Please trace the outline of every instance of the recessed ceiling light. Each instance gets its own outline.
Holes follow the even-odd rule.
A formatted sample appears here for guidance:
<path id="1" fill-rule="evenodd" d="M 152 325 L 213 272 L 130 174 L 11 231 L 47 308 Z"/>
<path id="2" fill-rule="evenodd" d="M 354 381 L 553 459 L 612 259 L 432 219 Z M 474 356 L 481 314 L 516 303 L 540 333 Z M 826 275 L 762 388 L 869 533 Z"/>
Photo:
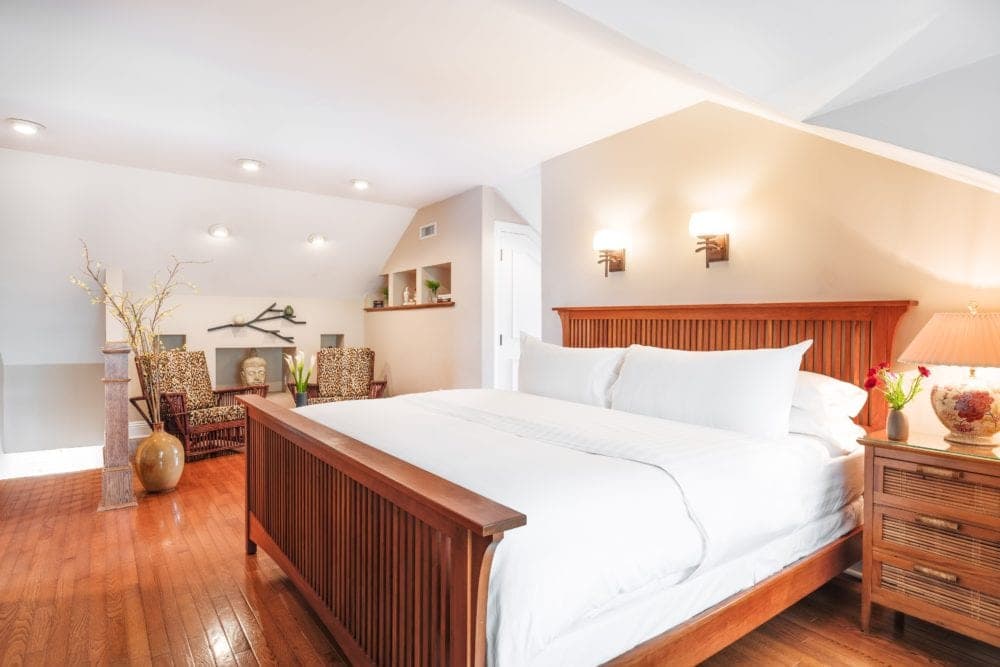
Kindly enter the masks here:
<path id="1" fill-rule="evenodd" d="M 321 246 L 325 245 L 327 239 L 324 235 L 320 234 L 310 234 L 307 238 L 308 243 L 313 246 Z"/>
<path id="2" fill-rule="evenodd" d="M 352 179 L 350 182 L 352 186 L 355 190 L 362 191 L 369 190 L 370 184 L 367 180 L 361 179 Z"/>
<path id="3" fill-rule="evenodd" d="M 264 167 L 264 163 L 258 160 L 245 158 L 237 159 L 237 162 L 244 171 L 251 172 L 258 172 Z"/>
<path id="4" fill-rule="evenodd" d="M 230 236 L 230 232 L 229 228 L 221 224 L 217 224 L 212 226 L 208 229 L 208 233 L 211 237 L 221 239 L 227 238 Z"/>
<path id="5" fill-rule="evenodd" d="M 14 118 L 7 118 L 6 121 L 10 126 L 12 130 L 20 134 L 28 136 L 33 136 L 45 129 L 45 126 L 29 120 Z"/>

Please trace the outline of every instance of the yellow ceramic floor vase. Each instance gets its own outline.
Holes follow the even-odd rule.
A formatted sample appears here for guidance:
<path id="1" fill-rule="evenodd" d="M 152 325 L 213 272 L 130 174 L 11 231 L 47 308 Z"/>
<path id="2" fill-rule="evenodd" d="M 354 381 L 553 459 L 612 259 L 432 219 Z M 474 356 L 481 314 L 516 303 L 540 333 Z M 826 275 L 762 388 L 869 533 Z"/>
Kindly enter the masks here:
<path id="1" fill-rule="evenodd" d="M 173 490 L 177 485 L 181 477 L 185 462 L 184 451 L 180 441 L 174 436 L 164 431 L 162 422 L 156 422 L 153 427 L 152 433 L 140 442 L 135 452 L 134 465 L 138 478 L 147 492 L 163 492 Z"/>

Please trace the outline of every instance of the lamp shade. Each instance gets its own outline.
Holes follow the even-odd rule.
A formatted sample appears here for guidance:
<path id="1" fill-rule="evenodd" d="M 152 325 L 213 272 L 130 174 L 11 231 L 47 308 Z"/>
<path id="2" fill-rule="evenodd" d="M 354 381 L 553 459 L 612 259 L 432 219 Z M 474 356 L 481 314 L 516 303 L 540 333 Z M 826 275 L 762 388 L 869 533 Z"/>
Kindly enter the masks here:
<path id="1" fill-rule="evenodd" d="M 932 365 L 943 365 L 971 367 L 1000 367 L 1000 313 L 936 313 L 921 330 L 900 356 L 900 362 Z"/>
<path id="2" fill-rule="evenodd" d="M 617 230 L 609 229 L 603 229 L 596 232 L 593 237 L 593 249 L 597 251 L 606 250 L 619 250 L 627 248 L 629 244 L 629 240 L 626 234 Z"/>
<path id="3" fill-rule="evenodd" d="M 695 237 L 710 236 L 718 236 L 729 234 L 731 230 L 731 222 L 730 217 L 726 211 L 722 210 L 707 210 L 695 212 L 691 215 L 689 223 L 689 231 L 690 235 Z"/>

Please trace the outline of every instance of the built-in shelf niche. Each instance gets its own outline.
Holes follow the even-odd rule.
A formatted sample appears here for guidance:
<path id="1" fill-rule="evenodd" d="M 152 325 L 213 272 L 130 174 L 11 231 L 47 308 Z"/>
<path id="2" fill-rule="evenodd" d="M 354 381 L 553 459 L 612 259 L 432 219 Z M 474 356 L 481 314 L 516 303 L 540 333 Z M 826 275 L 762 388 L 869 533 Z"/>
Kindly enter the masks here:
<path id="1" fill-rule="evenodd" d="M 376 312 L 382 310 L 402 310 L 410 308 L 447 307 L 454 306 L 452 287 L 452 266 L 449 262 L 389 273 L 379 276 L 389 291 L 389 300 L 380 309 L 373 306 L 364 308 L 365 312 Z M 438 297 L 447 296 L 453 300 L 443 303 L 437 303 L 433 295 L 423 282 L 428 279 L 439 281 Z M 413 304 L 406 304 L 402 295 L 408 286 L 417 301 Z M 380 292 L 373 300 L 381 300 Z"/>
<path id="2" fill-rule="evenodd" d="M 416 287 L 417 285 L 417 269 L 413 269 L 391 273 L 389 283 L 390 291 L 390 301 L 388 306 L 396 306 L 407 305 L 404 296 L 404 292 L 408 286 L 410 292 L 415 298 L 419 298 Z"/>
<path id="3" fill-rule="evenodd" d="M 421 292 L 419 302 L 422 303 L 435 303 L 435 295 L 424 285 L 424 281 L 430 279 L 438 281 L 440 285 L 437 296 L 451 296 L 451 286 L 452 282 L 451 273 L 451 263 L 443 263 L 434 265 L 422 267 L 419 278 Z"/>
<path id="4" fill-rule="evenodd" d="M 182 334 L 161 334 L 157 337 L 164 350 L 182 349 L 186 344 L 186 335 Z"/>
<path id="5" fill-rule="evenodd" d="M 329 348 L 342 347 L 343 345 L 344 334 L 340 333 L 335 334 L 320 334 L 320 348 Z"/>
<path id="6" fill-rule="evenodd" d="M 297 347 L 280 347 L 257 346 L 253 347 L 218 347 L 215 351 L 215 367 L 216 375 L 215 382 L 217 386 L 243 385 L 240 373 L 242 361 L 251 355 L 251 350 L 256 350 L 258 356 L 264 359 L 267 364 L 265 379 L 270 392 L 277 392 L 286 391 L 285 384 L 290 380 L 287 376 L 287 367 L 283 359 L 284 354 L 295 355 Z"/>

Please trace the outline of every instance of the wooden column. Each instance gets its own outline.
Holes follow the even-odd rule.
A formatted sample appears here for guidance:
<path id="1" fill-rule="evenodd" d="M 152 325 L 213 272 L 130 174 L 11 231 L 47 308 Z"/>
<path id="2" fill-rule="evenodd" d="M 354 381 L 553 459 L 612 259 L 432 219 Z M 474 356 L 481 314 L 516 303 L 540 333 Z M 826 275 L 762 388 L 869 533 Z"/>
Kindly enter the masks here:
<path id="1" fill-rule="evenodd" d="M 103 451 L 102 494 L 98 511 L 137 506 L 133 489 L 132 468 L 129 461 L 128 440 L 128 390 L 129 386 L 128 365 L 130 346 L 123 342 L 108 342 L 104 348 L 105 370 L 103 381 L 105 386 L 105 443 Z"/>

